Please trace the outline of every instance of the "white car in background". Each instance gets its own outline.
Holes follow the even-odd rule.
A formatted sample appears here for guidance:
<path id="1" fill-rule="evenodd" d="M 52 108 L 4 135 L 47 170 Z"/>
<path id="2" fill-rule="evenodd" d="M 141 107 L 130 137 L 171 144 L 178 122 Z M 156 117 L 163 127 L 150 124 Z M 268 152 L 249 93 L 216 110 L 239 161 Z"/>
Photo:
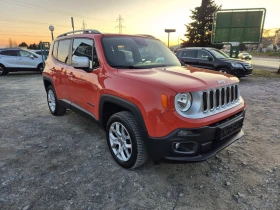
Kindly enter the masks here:
<path id="1" fill-rule="evenodd" d="M 31 51 L 39 55 L 39 57 L 40 55 L 41 57 L 44 52 L 40 50 L 33 50 Z M 45 51 L 46 55 L 45 53 L 46 59 L 48 58 L 49 50 L 47 50 Z"/>
<path id="2" fill-rule="evenodd" d="M 0 76 L 7 74 L 10 72 L 23 71 L 28 71 L 32 70 L 40 72 L 42 72 L 44 68 L 42 56 L 40 56 L 37 54 L 27 50 L 23 50 L 19 48 L 2 48 L 4 49 L 0 49 Z"/>

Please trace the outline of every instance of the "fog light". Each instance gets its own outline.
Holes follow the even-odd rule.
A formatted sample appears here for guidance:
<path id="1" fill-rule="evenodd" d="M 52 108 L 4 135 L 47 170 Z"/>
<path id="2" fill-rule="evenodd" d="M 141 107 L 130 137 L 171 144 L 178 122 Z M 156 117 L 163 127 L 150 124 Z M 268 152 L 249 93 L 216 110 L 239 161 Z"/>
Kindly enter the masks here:
<path id="1" fill-rule="evenodd" d="M 176 143 L 175 146 L 176 149 L 179 149 L 180 145 L 180 143 Z"/>
<path id="2" fill-rule="evenodd" d="M 182 130 L 178 132 L 177 135 L 178 136 L 186 136 L 191 135 L 194 133 L 191 131 L 186 130 Z"/>

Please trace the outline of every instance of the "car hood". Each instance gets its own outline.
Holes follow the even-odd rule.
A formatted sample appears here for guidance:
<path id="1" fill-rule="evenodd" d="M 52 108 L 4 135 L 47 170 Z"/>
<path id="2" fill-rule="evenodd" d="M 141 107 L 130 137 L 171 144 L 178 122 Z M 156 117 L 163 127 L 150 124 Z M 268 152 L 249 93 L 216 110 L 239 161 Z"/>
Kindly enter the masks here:
<path id="1" fill-rule="evenodd" d="M 234 83 L 237 83 L 239 80 L 235 77 L 231 75 L 203 69 L 196 68 L 189 66 L 187 67 L 165 67 L 146 69 L 121 70 L 118 71 L 120 74 L 151 83 L 155 83 L 159 85 L 162 85 L 171 89 L 177 92 L 184 92 L 186 91 L 191 92 L 224 86 Z"/>
<path id="2" fill-rule="evenodd" d="M 239 59 L 229 58 L 221 58 L 223 59 L 218 59 L 225 62 L 237 63 L 241 63 L 242 64 L 249 63 L 247 62 Z"/>

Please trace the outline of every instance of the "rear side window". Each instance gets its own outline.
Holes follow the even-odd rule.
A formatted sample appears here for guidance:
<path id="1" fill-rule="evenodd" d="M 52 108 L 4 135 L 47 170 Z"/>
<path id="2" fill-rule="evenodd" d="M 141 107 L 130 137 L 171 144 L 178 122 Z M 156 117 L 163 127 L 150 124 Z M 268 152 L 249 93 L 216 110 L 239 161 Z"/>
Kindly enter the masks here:
<path id="1" fill-rule="evenodd" d="M 16 50 L 4 50 L 6 51 L 2 51 L 1 50 L 0 55 L 11 56 L 18 56 L 18 51 Z"/>
<path id="2" fill-rule="evenodd" d="M 79 38 L 81 39 L 74 39 L 72 51 L 72 57 L 76 56 L 81 57 L 87 57 L 90 61 L 90 68 L 95 68 L 99 67 L 99 64 L 97 55 L 95 47 L 95 44 L 93 39 L 85 39 Z"/>
<path id="3" fill-rule="evenodd" d="M 64 63 L 67 63 L 68 59 L 69 49 L 71 41 L 70 39 L 65 39 L 67 40 L 63 40 L 59 41 L 59 44 L 57 54 L 57 60 Z"/>
<path id="4" fill-rule="evenodd" d="M 197 56 L 197 50 L 186 50 L 181 53 L 181 57 L 188 58 L 196 58 Z"/>

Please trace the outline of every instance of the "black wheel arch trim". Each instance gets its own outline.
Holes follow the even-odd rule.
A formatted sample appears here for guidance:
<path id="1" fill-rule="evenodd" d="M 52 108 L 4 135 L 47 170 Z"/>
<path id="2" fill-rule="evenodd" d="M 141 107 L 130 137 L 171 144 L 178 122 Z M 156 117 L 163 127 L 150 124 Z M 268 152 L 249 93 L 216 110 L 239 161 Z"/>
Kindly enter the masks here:
<path id="1" fill-rule="evenodd" d="M 43 78 L 45 89 L 47 92 L 47 87 L 45 85 L 45 81 L 47 81 L 51 83 L 54 88 L 54 83 L 52 79 L 51 78 L 47 76 L 43 76 Z"/>
<path id="2" fill-rule="evenodd" d="M 104 111 L 103 113 L 104 105 L 107 101 L 108 102 L 115 104 L 126 109 L 132 113 L 136 118 L 137 123 L 139 124 L 141 133 L 144 135 L 144 139 L 147 139 L 148 135 L 147 129 L 141 112 L 137 105 L 125 99 L 115 96 L 107 94 L 103 94 L 100 98 L 99 105 L 99 122 L 102 127 L 104 123 Z"/>

